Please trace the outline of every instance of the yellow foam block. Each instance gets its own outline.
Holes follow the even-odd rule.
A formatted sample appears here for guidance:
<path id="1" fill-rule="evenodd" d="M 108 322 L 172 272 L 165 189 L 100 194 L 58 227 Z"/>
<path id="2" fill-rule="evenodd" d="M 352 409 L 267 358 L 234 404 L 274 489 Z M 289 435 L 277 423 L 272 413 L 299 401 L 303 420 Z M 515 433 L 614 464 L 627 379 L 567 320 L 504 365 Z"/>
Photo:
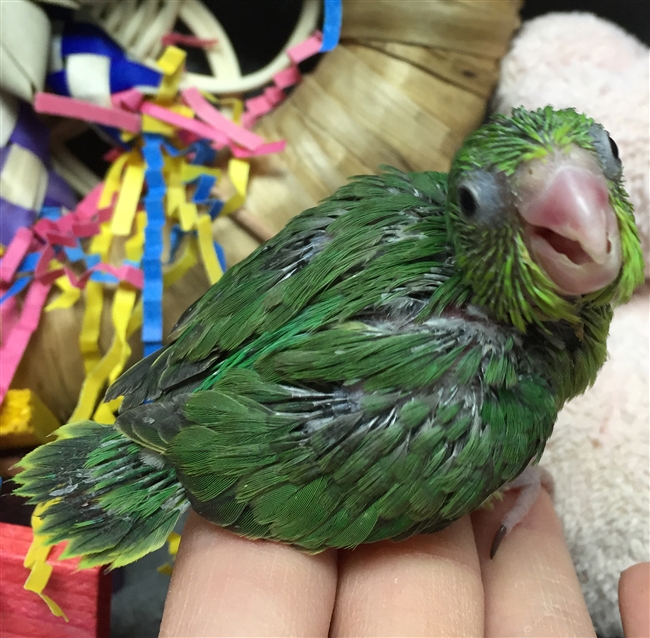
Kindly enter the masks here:
<path id="1" fill-rule="evenodd" d="M 48 435 L 58 428 L 60 424 L 54 415 L 32 390 L 9 389 L 0 409 L 0 449 L 7 449 L 34 446 L 45 442 Z"/>

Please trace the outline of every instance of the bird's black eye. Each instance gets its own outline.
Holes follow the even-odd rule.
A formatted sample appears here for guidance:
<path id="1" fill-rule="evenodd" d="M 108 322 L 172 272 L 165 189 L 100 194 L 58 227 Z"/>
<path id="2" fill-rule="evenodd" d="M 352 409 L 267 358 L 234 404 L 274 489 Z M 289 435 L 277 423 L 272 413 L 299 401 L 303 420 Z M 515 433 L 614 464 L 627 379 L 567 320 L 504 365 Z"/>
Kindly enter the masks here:
<path id="1" fill-rule="evenodd" d="M 458 190 L 458 200 L 459 206 L 463 214 L 468 217 L 471 217 L 475 215 L 477 211 L 477 203 L 474 194 L 465 186 L 460 186 Z"/>
<path id="2" fill-rule="evenodd" d="M 608 134 L 608 138 L 612 154 L 617 159 L 619 159 L 619 150 L 617 145 L 615 141 Z"/>
<path id="3" fill-rule="evenodd" d="M 589 130 L 593 141 L 594 147 L 606 177 L 611 180 L 615 180 L 620 179 L 622 172 L 622 165 L 619 156 L 619 150 L 617 145 L 604 128 L 600 124 L 594 123 Z"/>
<path id="4" fill-rule="evenodd" d="M 468 221 L 472 219 L 472 224 L 499 224 L 506 220 L 504 212 L 508 207 L 508 186 L 506 176 L 498 172 L 479 169 L 465 172 L 456 183 L 455 189 L 450 190 L 450 196 L 455 198 L 455 203 L 459 210 L 461 217 Z"/>

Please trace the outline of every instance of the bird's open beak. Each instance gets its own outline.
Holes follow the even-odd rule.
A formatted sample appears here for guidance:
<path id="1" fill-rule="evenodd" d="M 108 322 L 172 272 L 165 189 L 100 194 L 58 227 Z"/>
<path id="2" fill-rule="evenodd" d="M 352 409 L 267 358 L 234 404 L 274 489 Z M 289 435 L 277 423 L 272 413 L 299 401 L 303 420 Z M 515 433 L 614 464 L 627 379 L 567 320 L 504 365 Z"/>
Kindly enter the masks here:
<path id="1" fill-rule="evenodd" d="M 582 295 L 601 289 L 616 279 L 622 265 L 621 246 L 616 215 L 610 203 L 607 183 L 594 159 L 582 149 L 575 149 L 571 154 L 531 161 L 520 167 L 518 177 L 518 210 L 524 221 L 524 230 L 528 247 L 534 259 L 563 293 L 570 295 Z"/>

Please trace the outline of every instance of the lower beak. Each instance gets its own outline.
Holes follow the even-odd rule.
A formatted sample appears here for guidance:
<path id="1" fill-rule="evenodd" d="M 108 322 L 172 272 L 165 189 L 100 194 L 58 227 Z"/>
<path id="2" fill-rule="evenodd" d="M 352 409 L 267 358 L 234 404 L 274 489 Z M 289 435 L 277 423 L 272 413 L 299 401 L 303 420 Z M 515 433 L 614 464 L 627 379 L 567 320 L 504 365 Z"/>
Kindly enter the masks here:
<path id="1" fill-rule="evenodd" d="M 532 197 L 522 196 L 518 211 L 523 219 L 528 247 L 535 260 L 562 292 L 571 295 L 582 295 L 601 289 L 616 279 L 622 265 L 621 246 L 616 215 L 609 201 L 609 192 L 604 176 L 588 167 L 561 164 L 548 166 L 539 169 L 546 174 L 542 180 L 534 168 L 529 167 L 521 176 L 523 184 L 522 193 L 531 193 Z M 533 187 L 537 180 L 538 188 Z"/>

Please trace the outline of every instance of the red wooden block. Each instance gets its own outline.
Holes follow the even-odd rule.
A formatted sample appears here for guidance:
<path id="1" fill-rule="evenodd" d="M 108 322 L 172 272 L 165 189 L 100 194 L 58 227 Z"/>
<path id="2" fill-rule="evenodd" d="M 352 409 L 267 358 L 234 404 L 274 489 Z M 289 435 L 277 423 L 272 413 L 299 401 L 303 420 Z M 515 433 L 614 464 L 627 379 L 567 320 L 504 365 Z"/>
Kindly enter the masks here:
<path id="1" fill-rule="evenodd" d="M 65 544 L 59 544 L 52 549 L 48 561 L 54 568 L 44 593 L 51 597 L 63 610 L 69 618 L 68 624 L 63 618 L 54 616 L 41 598 L 35 593 L 22 589 L 30 571 L 22 565 L 32 539 L 32 528 L 0 522 L 0 637 L 5 638 L 110 638 L 110 626 L 111 576 L 101 567 L 76 571 L 79 559 L 57 560 L 64 548 Z"/>

